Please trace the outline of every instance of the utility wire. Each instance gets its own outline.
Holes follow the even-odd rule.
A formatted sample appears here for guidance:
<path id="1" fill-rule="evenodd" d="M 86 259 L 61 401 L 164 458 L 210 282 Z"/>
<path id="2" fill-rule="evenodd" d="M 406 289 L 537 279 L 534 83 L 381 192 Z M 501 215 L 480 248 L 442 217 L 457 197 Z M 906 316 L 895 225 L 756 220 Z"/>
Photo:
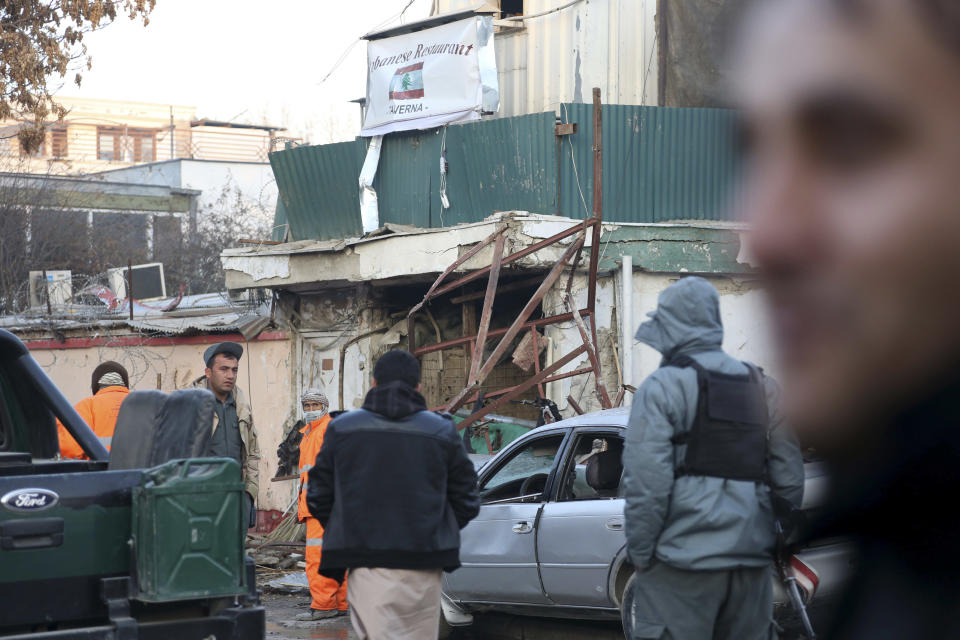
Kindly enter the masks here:
<path id="1" fill-rule="evenodd" d="M 320 81 L 318 84 L 323 84 L 339 67 L 344 61 L 356 45 L 363 39 L 361 35 L 349 44 L 328 72 Z M 366 31 L 363 35 L 375 31 L 399 18 L 402 20 L 404 14 L 415 0 L 408 0 L 407 5 L 399 13 L 395 14 Z"/>

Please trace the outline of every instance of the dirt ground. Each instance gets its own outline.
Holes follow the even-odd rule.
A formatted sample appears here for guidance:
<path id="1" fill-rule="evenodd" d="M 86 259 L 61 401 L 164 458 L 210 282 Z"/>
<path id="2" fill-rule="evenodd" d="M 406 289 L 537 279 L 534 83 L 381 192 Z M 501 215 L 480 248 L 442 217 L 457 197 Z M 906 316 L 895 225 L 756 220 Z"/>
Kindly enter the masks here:
<path id="1" fill-rule="evenodd" d="M 288 595 L 265 593 L 260 598 L 266 610 L 266 639 L 273 640 L 322 639 L 327 640 L 354 640 L 358 637 L 352 631 L 348 616 L 343 616 L 328 620 L 312 622 L 299 622 L 294 620 L 295 615 L 309 611 L 309 594 L 300 594 Z"/>
<path id="2" fill-rule="evenodd" d="M 623 640 L 622 632 L 618 624 L 589 623 L 555 620 L 546 620 L 513 616 L 488 614 L 477 617 L 475 625 L 468 629 L 457 629 L 450 640 Z M 266 609 L 266 639 L 273 640 L 322 639 L 327 640 L 354 640 L 358 637 L 353 633 L 348 616 L 314 622 L 298 622 L 293 619 L 297 614 L 307 611 L 309 607 L 309 596 L 305 594 L 288 595 L 263 593 L 262 602 Z"/>

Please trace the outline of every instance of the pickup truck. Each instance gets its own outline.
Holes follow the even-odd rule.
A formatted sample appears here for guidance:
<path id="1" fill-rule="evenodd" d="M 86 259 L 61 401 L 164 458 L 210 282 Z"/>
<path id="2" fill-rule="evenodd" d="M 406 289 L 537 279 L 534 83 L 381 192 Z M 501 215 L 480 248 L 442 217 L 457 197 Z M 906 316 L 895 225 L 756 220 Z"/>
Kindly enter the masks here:
<path id="1" fill-rule="evenodd" d="M 15 336 L 0 329 L 0 603 L 0 638 L 63 639 L 196 639 L 247 640 L 264 638 L 265 618 L 256 590 L 254 566 L 244 553 L 245 528 L 243 490 L 239 467 L 234 460 L 177 455 L 177 442 L 195 446 L 200 437 L 209 437 L 209 428 L 189 427 L 199 436 L 183 438 L 183 420 L 172 427 L 163 422 L 186 414 L 171 409 L 197 408 L 190 416 L 193 423 L 209 425 L 212 397 L 208 391 L 132 392 L 122 407 L 110 454 Z M 56 417 L 86 451 L 89 460 L 59 460 Z M 182 430 L 173 445 L 166 442 L 177 429 Z"/>

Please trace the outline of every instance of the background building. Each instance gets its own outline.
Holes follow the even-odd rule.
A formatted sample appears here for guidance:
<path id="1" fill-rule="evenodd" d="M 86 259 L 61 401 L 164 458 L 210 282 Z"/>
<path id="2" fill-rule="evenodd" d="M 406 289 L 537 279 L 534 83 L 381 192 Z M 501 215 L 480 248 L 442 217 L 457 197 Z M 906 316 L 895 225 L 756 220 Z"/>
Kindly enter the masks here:
<path id="1" fill-rule="evenodd" d="M 44 143 L 36 153 L 26 158 L 15 135 L 22 123 L 11 121 L 0 124 L 0 134 L 7 139 L 0 146 L 0 158 L 25 159 L 27 173 L 93 173 L 112 168 L 179 158 L 240 162 L 266 162 L 280 128 L 266 125 L 251 125 L 200 119 L 196 117 L 196 107 L 71 97 L 57 97 L 58 101 L 69 110 L 61 122 L 51 122 Z"/>

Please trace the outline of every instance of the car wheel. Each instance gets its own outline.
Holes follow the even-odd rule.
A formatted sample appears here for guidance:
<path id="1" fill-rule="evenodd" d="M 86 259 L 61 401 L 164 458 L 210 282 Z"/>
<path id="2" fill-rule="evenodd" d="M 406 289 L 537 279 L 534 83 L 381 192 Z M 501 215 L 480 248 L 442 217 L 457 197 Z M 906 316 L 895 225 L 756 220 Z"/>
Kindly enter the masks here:
<path id="1" fill-rule="evenodd" d="M 446 640 L 450 638 L 454 630 L 454 629 L 446 620 L 442 613 L 441 614 L 439 619 L 439 623 L 438 640 Z"/>
<path id="2" fill-rule="evenodd" d="M 631 571 L 631 573 L 620 596 L 620 603 L 621 619 L 625 638 L 633 638 L 633 622 L 632 607 L 634 599 L 633 594 L 637 579 L 637 575 L 635 571 Z"/>

